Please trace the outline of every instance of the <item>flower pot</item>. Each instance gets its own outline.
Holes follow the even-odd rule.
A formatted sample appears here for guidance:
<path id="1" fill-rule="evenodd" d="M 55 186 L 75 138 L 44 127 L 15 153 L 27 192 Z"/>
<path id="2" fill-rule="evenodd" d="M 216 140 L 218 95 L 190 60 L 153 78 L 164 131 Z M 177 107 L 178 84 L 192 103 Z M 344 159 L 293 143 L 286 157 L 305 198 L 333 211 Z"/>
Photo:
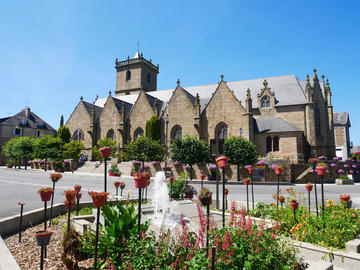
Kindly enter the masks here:
<path id="1" fill-rule="evenodd" d="M 83 193 L 79 192 L 76 194 L 76 198 L 80 200 L 82 196 L 82 194 Z"/>
<path id="2" fill-rule="evenodd" d="M 5 167 L 9 168 L 12 168 L 12 165 L 8 165 Z"/>
<path id="3" fill-rule="evenodd" d="M 120 185 L 120 182 L 116 182 L 118 181 L 114 182 L 114 185 L 117 189 Z"/>
<path id="4" fill-rule="evenodd" d="M 35 232 L 36 239 L 37 241 L 37 245 L 40 246 L 47 246 L 49 243 L 51 236 L 53 233 L 53 232 L 46 230 L 43 230 Z"/>
<path id="5" fill-rule="evenodd" d="M 251 176 L 253 174 L 255 170 L 254 169 L 253 167 L 249 168 L 248 167 L 248 172 Z"/>
<path id="6" fill-rule="evenodd" d="M 299 202 L 290 202 L 290 205 L 293 210 L 296 210 L 298 208 Z"/>
<path id="7" fill-rule="evenodd" d="M 101 157 L 105 158 L 109 158 L 111 153 L 111 148 L 109 147 L 103 147 L 105 148 L 100 148 Z"/>
<path id="8" fill-rule="evenodd" d="M 326 175 L 327 167 L 316 167 L 317 174 L 320 176 L 322 175 Z"/>
<path id="9" fill-rule="evenodd" d="M 75 199 L 76 191 L 74 190 L 65 190 L 64 193 L 66 197 L 66 200 L 69 201 L 73 201 Z"/>
<path id="10" fill-rule="evenodd" d="M 65 208 L 68 212 L 69 208 L 69 201 L 65 200 L 64 202 L 65 206 Z M 75 205 L 75 200 L 73 200 L 72 202 L 71 200 L 70 209 L 71 210 L 73 210 Z"/>
<path id="11" fill-rule="evenodd" d="M 249 185 L 250 183 L 250 179 L 244 179 L 243 182 L 245 185 Z"/>
<path id="12" fill-rule="evenodd" d="M 305 186 L 307 191 L 312 191 L 313 186 L 314 185 L 310 184 Z"/>
<path id="13" fill-rule="evenodd" d="M 52 194 L 52 192 L 48 191 L 50 192 L 44 192 L 40 193 L 41 199 L 41 200 L 45 202 L 50 201 Z"/>
<path id="14" fill-rule="evenodd" d="M 216 161 L 219 168 L 224 168 L 228 166 L 228 158 L 225 156 L 221 156 L 217 158 L 216 157 Z"/>
<path id="15" fill-rule="evenodd" d="M 282 167 L 278 167 L 274 169 L 276 174 L 277 175 L 281 175 L 281 173 L 282 173 L 284 169 Z"/>
<path id="16" fill-rule="evenodd" d="M 201 203 L 203 206 L 207 206 L 212 204 L 212 192 L 210 192 L 209 196 L 206 196 L 200 197 L 200 195 L 198 195 L 198 198 Z"/>
<path id="17" fill-rule="evenodd" d="M 193 195 L 191 194 L 185 194 L 185 196 L 183 197 L 191 199 L 193 198 Z"/>
<path id="18" fill-rule="evenodd" d="M 204 180 L 206 177 L 204 174 L 200 174 L 200 180 Z"/>
<path id="19" fill-rule="evenodd" d="M 74 189 L 78 194 L 81 190 L 81 186 L 74 186 Z"/>
<path id="20" fill-rule="evenodd" d="M 137 175 L 136 173 L 134 177 L 135 183 L 135 187 L 138 188 L 144 188 L 148 186 L 149 184 L 149 180 L 150 176 L 147 174 L 137 173 Z"/>
<path id="21" fill-rule="evenodd" d="M 345 203 L 349 202 L 350 198 L 350 197 L 349 193 L 348 195 L 340 195 L 340 201 L 344 203 Z"/>
<path id="22" fill-rule="evenodd" d="M 109 176 L 118 177 L 120 177 L 120 174 L 117 174 L 109 173 Z"/>
<path id="23" fill-rule="evenodd" d="M 107 196 L 110 194 L 107 192 L 97 192 L 89 191 L 88 193 L 92 198 L 94 207 L 103 207 L 105 205 L 107 198 Z"/>

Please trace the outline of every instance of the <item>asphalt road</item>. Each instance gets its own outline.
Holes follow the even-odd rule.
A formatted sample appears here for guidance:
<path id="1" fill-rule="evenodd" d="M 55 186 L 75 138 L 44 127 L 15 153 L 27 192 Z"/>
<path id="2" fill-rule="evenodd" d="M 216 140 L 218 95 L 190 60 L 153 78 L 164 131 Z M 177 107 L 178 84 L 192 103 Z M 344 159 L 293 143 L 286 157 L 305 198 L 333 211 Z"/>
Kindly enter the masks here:
<path id="1" fill-rule="evenodd" d="M 0 209 L 0 219 L 19 213 L 19 209 L 18 202 L 25 202 L 24 211 L 25 212 L 44 207 L 37 192 L 40 187 L 51 187 L 52 183 L 49 177 L 51 173 L 38 170 L 9 169 L 0 166 L 0 201 L 2 205 Z M 65 197 L 63 193 L 66 189 L 73 188 L 74 185 L 78 184 L 82 185 L 83 196 L 81 200 L 90 201 L 91 197 L 86 193 L 90 190 L 95 191 L 103 191 L 104 181 L 102 175 L 97 175 L 74 173 L 65 173 L 56 185 L 54 203 L 60 203 L 64 201 Z M 351 198 L 353 202 L 353 207 L 360 208 L 360 183 L 353 185 L 346 185 L 324 184 L 325 195 L 325 199 L 334 199 L 338 200 L 340 194 L 351 194 Z M 255 203 L 261 201 L 268 203 L 275 202 L 271 196 L 276 193 L 276 185 L 254 185 L 255 195 Z M 246 201 L 246 187 L 243 185 L 228 185 L 229 192 L 228 199 L 235 199 L 241 201 Z M 133 179 L 129 177 L 121 177 L 121 181 L 124 181 L 127 185 L 124 191 L 124 195 L 130 190 L 130 198 L 137 198 L 138 194 L 135 189 Z M 298 192 L 304 192 L 307 199 L 307 194 L 304 183 L 296 185 L 287 185 L 279 186 L 283 195 L 287 194 L 286 189 L 291 187 Z M 116 177 L 108 177 L 108 191 L 114 194 L 115 190 L 113 183 Z M 215 193 L 216 185 L 205 182 L 203 183 L 213 191 L 213 199 L 217 198 Z M 321 192 L 320 185 L 318 185 L 318 200 L 321 201 Z M 311 203 L 314 207 L 314 190 L 311 194 Z M 200 181 L 196 184 L 192 184 L 198 190 L 200 190 Z M 149 198 L 153 192 L 151 184 L 148 191 Z M 222 186 L 218 189 L 222 192 Z M 251 190 L 249 185 L 249 192 Z"/>

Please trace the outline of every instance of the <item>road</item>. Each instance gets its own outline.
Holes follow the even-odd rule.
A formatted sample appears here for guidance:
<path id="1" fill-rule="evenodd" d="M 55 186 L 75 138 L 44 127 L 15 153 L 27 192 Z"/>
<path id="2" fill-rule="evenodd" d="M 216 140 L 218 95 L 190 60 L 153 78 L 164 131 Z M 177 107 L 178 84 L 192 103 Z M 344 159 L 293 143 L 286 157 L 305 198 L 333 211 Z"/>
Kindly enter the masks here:
<path id="1" fill-rule="evenodd" d="M 40 187 L 51 187 L 52 183 L 49 177 L 51 172 L 46 172 L 38 170 L 10 169 L 0 167 L 0 201 L 2 205 L 0 209 L 0 219 L 19 213 L 19 209 L 18 202 L 25 202 L 24 210 L 25 212 L 44 207 L 37 192 Z M 91 197 L 86 193 L 90 190 L 95 191 L 103 191 L 104 180 L 102 175 L 80 174 L 75 172 L 74 174 L 68 173 L 63 174 L 63 178 L 57 182 L 55 192 L 54 203 L 60 203 L 64 201 L 65 197 L 63 193 L 66 189 L 72 188 L 76 184 L 82 185 L 83 196 L 81 200 L 90 201 Z M 360 183 L 353 185 L 344 185 L 324 184 L 325 195 L 325 199 L 334 199 L 338 200 L 340 194 L 350 194 L 354 207 L 360 208 Z M 262 201 L 266 203 L 276 202 L 272 199 L 272 195 L 276 193 L 276 185 L 254 185 L 255 195 L 255 202 Z M 243 185 L 228 185 L 229 192 L 228 199 L 233 199 L 241 201 L 246 201 L 246 187 Z M 138 194 L 135 189 L 133 179 L 129 177 L 121 177 L 121 180 L 127 184 L 124 193 L 131 189 L 130 198 L 137 198 Z M 287 194 L 286 189 L 291 187 L 298 192 L 305 192 L 305 197 L 307 197 L 304 184 L 296 185 L 284 185 L 280 187 L 283 196 Z M 113 183 L 116 178 L 112 177 L 108 177 L 108 191 L 115 193 Z M 208 184 L 206 180 L 203 183 L 213 191 L 213 199 L 215 199 L 215 193 L 216 185 L 212 184 Z M 151 184 L 149 187 L 148 196 L 150 199 L 153 192 Z M 320 185 L 318 185 L 318 200 L 321 201 L 321 193 Z M 311 192 L 311 203 L 314 207 L 314 192 Z M 192 184 L 198 190 L 200 190 L 200 181 L 196 184 Z M 220 185 L 220 192 L 223 190 Z"/>

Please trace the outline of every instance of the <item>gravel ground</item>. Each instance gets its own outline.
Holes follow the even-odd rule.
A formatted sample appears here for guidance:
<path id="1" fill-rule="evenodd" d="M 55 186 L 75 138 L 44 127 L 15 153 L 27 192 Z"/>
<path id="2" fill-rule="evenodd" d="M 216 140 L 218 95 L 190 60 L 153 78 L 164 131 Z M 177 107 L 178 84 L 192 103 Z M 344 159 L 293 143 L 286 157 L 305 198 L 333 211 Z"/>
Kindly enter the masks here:
<path id="1" fill-rule="evenodd" d="M 18 234 L 13 235 L 5 239 L 4 240 L 11 253 L 19 265 L 21 269 L 26 270 L 40 269 L 40 258 L 41 248 L 36 245 L 36 239 L 34 233 L 39 230 L 43 230 L 43 224 L 41 224 L 23 231 L 20 244 L 18 241 Z M 58 218 L 59 224 L 47 228 L 53 232 L 49 245 L 47 247 L 47 257 L 44 261 L 44 269 L 49 270 L 67 269 L 61 260 L 62 248 L 61 243 L 63 238 L 62 233 L 62 225 L 66 223 L 66 216 Z M 93 259 L 88 259 L 79 263 L 80 269 L 92 269 Z"/>

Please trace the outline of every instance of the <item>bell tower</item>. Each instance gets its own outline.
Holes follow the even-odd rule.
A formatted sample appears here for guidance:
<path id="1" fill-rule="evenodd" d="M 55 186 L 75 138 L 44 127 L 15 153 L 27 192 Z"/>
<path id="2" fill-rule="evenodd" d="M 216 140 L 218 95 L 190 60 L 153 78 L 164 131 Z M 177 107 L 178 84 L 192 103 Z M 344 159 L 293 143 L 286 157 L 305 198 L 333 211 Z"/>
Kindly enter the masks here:
<path id="1" fill-rule="evenodd" d="M 155 66 L 152 62 L 152 60 L 147 60 L 143 57 L 143 53 L 140 53 L 138 49 L 133 59 L 128 56 L 128 60 L 120 61 L 116 58 L 115 63 L 116 73 L 117 71 L 116 80 L 116 84 L 115 95 L 125 95 L 138 93 L 142 90 L 147 91 L 157 91 L 157 75 L 159 72 L 159 65 Z"/>

